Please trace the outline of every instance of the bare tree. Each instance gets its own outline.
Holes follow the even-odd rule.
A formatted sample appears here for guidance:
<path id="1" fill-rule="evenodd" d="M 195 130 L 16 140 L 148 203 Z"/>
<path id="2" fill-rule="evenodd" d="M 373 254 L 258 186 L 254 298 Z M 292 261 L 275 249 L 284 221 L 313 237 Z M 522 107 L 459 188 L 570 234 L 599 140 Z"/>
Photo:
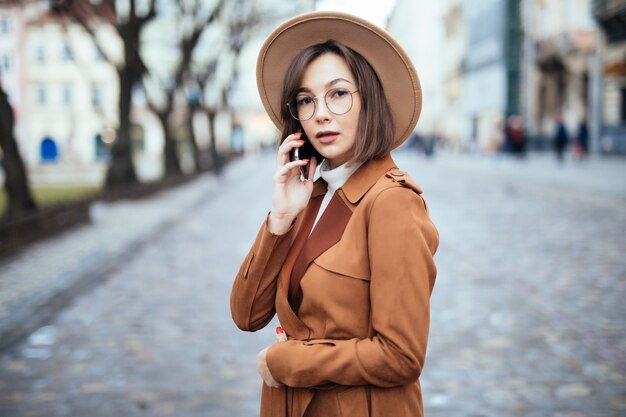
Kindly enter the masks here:
<path id="1" fill-rule="evenodd" d="M 253 2 L 242 0 L 233 0 L 226 4 L 221 19 L 226 31 L 226 45 L 207 62 L 197 63 L 189 68 L 187 76 L 189 89 L 197 92 L 189 103 L 191 109 L 187 117 L 191 118 L 195 112 L 203 113 L 207 117 L 209 125 L 209 147 L 211 167 L 216 173 L 220 173 L 223 163 L 222 158 L 217 149 L 215 130 L 215 120 L 219 112 L 232 113 L 233 108 L 230 104 L 230 93 L 238 78 L 238 72 L 237 61 L 244 46 L 258 26 L 260 21 Z M 223 59 L 227 56 L 233 64 L 230 68 L 231 72 L 227 83 L 220 84 L 215 82 L 219 58 Z M 202 166 L 200 160 L 200 150 L 192 134 L 192 147 L 197 166 Z M 211 94 L 219 99 L 210 102 L 206 101 L 206 96 L 209 90 L 213 90 Z M 191 128 L 191 119 L 186 122 Z"/>
<path id="2" fill-rule="evenodd" d="M 117 32 L 123 44 L 123 58 L 120 62 L 116 62 L 104 53 L 105 58 L 114 65 L 118 73 L 120 86 L 119 93 L 119 126 L 116 140 L 113 145 L 111 162 L 105 179 L 105 188 L 110 190 L 134 184 L 138 181 L 132 158 L 132 146 L 130 132 L 131 123 L 130 116 L 133 88 L 140 83 L 147 69 L 140 55 L 140 36 L 142 31 L 149 22 L 156 17 L 156 0 L 147 0 L 147 6 L 144 14 L 139 13 L 136 0 L 127 0 L 126 9 L 120 9 L 120 2 L 115 0 L 102 0 L 98 3 L 78 0 L 53 0 L 52 5 L 52 12 L 66 17 L 77 22 L 89 33 L 96 44 L 103 52 L 107 50 L 100 42 L 97 32 L 97 25 L 103 22 L 110 24 Z"/>
<path id="3" fill-rule="evenodd" d="M 30 189 L 26 168 L 24 163 L 14 134 L 15 122 L 14 111 L 8 96 L 3 87 L 0 80 L 0 150 L 2 151 L 0 163 L 5 175 L 4 186 L 8 201 L 5 217 L 8 218 L 14 217 L 22 213 L 35 210 L 37 208 Z M 0 5 L 14 6 L 19 4 L 14 0 L 0 0 Z"/>
<path id="4" fill-rule="evenodd" d="M 178 16 L 180 31 L 179 50 L 180 56 L 170 78 L 160 83 L 163 99 L 160 105 L 148 94 L 148 105 L 158 118 L 162 126 L 164 137 L 165 176 L 179 175 L 181 171 L 179 160 L 176 150 L 175 138 L 172 133 L 170 117 L 174 108 L 175 95 L 184 85 L 185 74 L 189 71 L 193 53 L 204 31 L 218 16 L 226 0 L 220 0 L 209 13 L 202 5 L 206 2 L 202 0 L 196 0 L 192 2 L 178 2 Z M 195 138 L 191 138 L 192 149 L 196 148 Z M 188 123 L 192 136 L 194 127 Z M 198 170 L 198 160 L 194 156 L 195 165 Z"/>
<path id="5" fill-rule="evenodd" d="M 24 212 L 35 210 L 36 206 L 29 187 L 26 170 L 14 134 L 14 115 L 12 107 L 5 92 L 0 82 L 0 148 L 3 154 L 2 165 L 5 175 L 5 182 L 4 186 L 8 197 L 8 204 L 5 217 L 13 217 Z"/>

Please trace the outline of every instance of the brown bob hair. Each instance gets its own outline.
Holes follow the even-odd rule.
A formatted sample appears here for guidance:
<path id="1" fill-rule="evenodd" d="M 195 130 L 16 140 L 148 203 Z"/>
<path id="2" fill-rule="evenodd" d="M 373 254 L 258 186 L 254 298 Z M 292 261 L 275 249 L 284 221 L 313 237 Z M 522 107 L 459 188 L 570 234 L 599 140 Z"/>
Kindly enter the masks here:
<path id="1" fill-rule="evenodd" d="M 390 110 L 380 81 L 374 70 L 362 55 L 340 42 L 333 40 L 310 46 L 301 51 L 292 61 L 285 75 L 281 99 L 281 103 L 287 103 L 294 98 L 299 89 L 303 74 L 308 65 L 317 58 L 326 53 L 333 53 L 341 57 L 345 60 L 355 79 L 361 98 L 361 107 L 357 131 L 357 135 L 350 162 L 362 162 L 372 159 L 383 157 L 392 150 L 394 143 L 394 128 Z M 285 104 L 281 109 L 281 116 L 283 127 L 280 143 L 284 141 L 286 137 L 302 128 L 300 121 L 294 119 L 290 114 L 288 108 Z"/>

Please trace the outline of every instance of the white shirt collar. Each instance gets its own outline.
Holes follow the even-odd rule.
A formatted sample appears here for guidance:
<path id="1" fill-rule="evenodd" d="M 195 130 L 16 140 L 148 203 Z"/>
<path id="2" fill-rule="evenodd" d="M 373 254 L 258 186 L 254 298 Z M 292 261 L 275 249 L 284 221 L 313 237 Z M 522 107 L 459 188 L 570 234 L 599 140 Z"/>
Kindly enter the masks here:
<path id="1" fill-rule="evenodd" d="M 349 178 L 364 162 L 357 162 L 348 167 L 347 167 L 345 163 L 333 169 L 330 169 L 330 164 L 327 158 L 320 165 L 320 175 L 328 184 L 328 192 L 332 194 L 346 182 Z"/>

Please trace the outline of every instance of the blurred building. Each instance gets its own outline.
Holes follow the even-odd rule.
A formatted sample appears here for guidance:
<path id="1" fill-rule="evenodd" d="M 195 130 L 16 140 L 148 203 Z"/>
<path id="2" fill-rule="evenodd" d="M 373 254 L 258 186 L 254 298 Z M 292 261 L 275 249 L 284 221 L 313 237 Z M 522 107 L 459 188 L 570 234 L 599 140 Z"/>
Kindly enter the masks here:
<path id="1" fill-rule="evenodd" d="M 561 112 L 571 141 L 584 129 L 589 132 L 590 148 L 594 151 L 626 154 L 626 0 L 487 0 L 479 2 L 467 0 L 444 0 L 434 3 L 423 0 L 398 0 L 389 20 L 388 29 L 406 49 L 416 65 L 424 89 L 424 109 L 416 131 L 424 136 L 440 136 L 448 143 L 458 148 L 491 151 L 503 149 L 505 120 L 511 115 L 521 115 L 528 149 L 550 149 L 555 132 L 555 119 Z"/>
<path id="2" fill-rule="evenodd" d="M 107 160 L 106 139 L 103 135 L 105 129 L 117 126 L 117 103 L 118 87 L 116 71 L 105 59 L 88 34 L 77 24 L 66 25 L 47 15 L 42 16 L 29 22 L 26 37 L 26 57 L 25 75 L 27 79 L 29 111 L 21 121 L 27 123 L 21 139 L 26 161 L 31 166 L 39 162 L 48 163 L 62 162 L 67 164 L 84 165 Z"/>
<path id="3" fill-rule="evenodd" d="M 520 50 L 521 31 L 520 27 L 519 0 L 491 0 L 479 2 L 463 0 L 464 22 L 467 32 L 467 48 L 463 63 L 464 88 L 463 93 L 463 109 L 467 118 L 471 121 L 471 129 L 469 139 L 482 149 L 497 149 L 500 145 L 503 127 L 507 116 L 520 113 L 519 102 Z"/>
<path id="4" fill-rule="evenodd" d="M 591 0 L 574 0 L 566 2 L 559 0 L 525 0 L 522 5 L 524 35 L 523 96 L 522 105 L 526 128 L 530 138 L 534 139 L 534 147 L 546 149 L 551 147 L 552 140 L 555 134 L 555 119 L 561 112 L 570 137 L 575 136 L 581 123 L 587 123 L 590 106 L 590 82 L 594 50 L 594 24 L 591 14 Z"/>
<path id="5" fill-rule="evenodd" d="M 34 178 L 73 182 L 97 182 L 101 180 L 109 155 L 107 141 L 115 140 L 115 128 L 117 124 L 117 72 L 105 59 L 88 34 L 77 24 L 69 24 L 48 13 L 48 5 L 44 2 L 1 2 L 0 7 L 0 59 L 2 63 L 2 84 L 7 92 L 16 117 L 16 136 L 22 157 Z M 119 45 L 114 42 L 106 42 L 115 50 L 120 54 Z"/>
<path id="6" fill-rule="evenodd" d="M 605 152 L 626 153 L 626 0 L 593 0 L 593 15 L 600 29 L 596 45 L 597 89 L 598 94 L 597 107 L 599 111 L 592 121 L 592 130 L 599 140 L 599 150 Z"/>
<path id="7" fill-rule="evenodd" d="M 424 0 L 397 0 L 395 7 L 389 17 L 386 30 L 400 43 L 410 57 L 417 71 L 422 87 L 423 103 L 422 112 L 415 130 L 421 137 L 426 138 L 441 135 L 451 114 L 446 112 L 445 103 L 444 85 L 446 76 L 444 68 L 448 55 L 444 53 L 446 45 L 444 29 L 442 24 L 444 8 L 448 1 L 431 2 Z"/>
<path id="8" fill-rule="evenodd" d="M 423 0 L 398 0 L 389 22 L 388 30 L 400 41 L 414 61 L 422 82 L 424 93 L 424 110 L 416 130 L 422 135 L 440 137 L 457 148 L 497 149 L 500 145 L 504 119 L 507 114 L 517 114 L 520 110 L 518 105 L 520 68 L 519 51 L 520 36 L 519 0 L 487 0 L 479 2 L 464 0 L 444 0 L 434 3 Z"/>
<path id="9" fill-rule="evenodd" d="M 481 147 L 489 146 L 489 141 L 491 137 L 491 130 L 502 123 L 506 97 L 505 68 L 502 33 L 504 21 L 503 16 L 504 2 L 499 0 L 489 0 L 488 4 L 467 1 L 463 1 L 464 23 L 467 29 L 467 53 L 463 60 L 462 73 L 464 78 L 463 103 L 462 107 L 466 116 L 471 120 L 471 128 L 468 139 L 475 141 Z"/>
<path id="10" fill-rule="evenodd" d="M 446 52 L 443 57 L 443 106 L 445 110 L 442 115 L 442 124 L 441 133 L 453 146 L 458 148 L 464 146 L 465 138 L 469 137 L 471 130 L 471 123 L 464 117 L 463 106 L 463 89 L 464 85 L 463 66 L 467 47 L 466 42 L 466 26 L 463 21 L 464 17 L 463 0 L 449 0 L 443 12 L 444 40 Z"/>

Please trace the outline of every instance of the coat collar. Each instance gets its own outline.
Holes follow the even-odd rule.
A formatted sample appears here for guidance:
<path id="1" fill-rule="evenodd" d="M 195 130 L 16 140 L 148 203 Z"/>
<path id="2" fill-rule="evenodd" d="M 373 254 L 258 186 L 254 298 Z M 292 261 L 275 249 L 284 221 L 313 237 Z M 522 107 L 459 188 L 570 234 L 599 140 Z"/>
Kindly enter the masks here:
<path id="1" fill-rule="evenodd" d="M 364 163 L 346 182 L 341 188 L 343 190 L 346 197 L 352 204 L 356 204 L 363 196 L 377 181 L 380 177 L 392 168 L 397 168 L 397 166 L 390 154 L 386 154 L 384 157 L 377 159 L 372 159 Z"/>
<path id="2" fill-rule="evenodd" d="M 341 188 L 350 203 L 356 204 L 362 197 L 376 182 L 383 174 L 393 168 L 397 168 L 397 165 L 389 153 L 381 158 L 368 160 L 355 172 L 351 175 Z M 312 198 L 325 194 L 327 191 L 327 183 L 320 177 L 315 181 L 312 193 Z"/>
<path id="3" fill-rule="evenodd" d="M 317 196 L 324 195 L 327 191 L 327 185 L 326 181 L 322 178 L 320 177 L 314 182 L 314 186 L 311 197 L 312 198 L 319 197 Z"/>

